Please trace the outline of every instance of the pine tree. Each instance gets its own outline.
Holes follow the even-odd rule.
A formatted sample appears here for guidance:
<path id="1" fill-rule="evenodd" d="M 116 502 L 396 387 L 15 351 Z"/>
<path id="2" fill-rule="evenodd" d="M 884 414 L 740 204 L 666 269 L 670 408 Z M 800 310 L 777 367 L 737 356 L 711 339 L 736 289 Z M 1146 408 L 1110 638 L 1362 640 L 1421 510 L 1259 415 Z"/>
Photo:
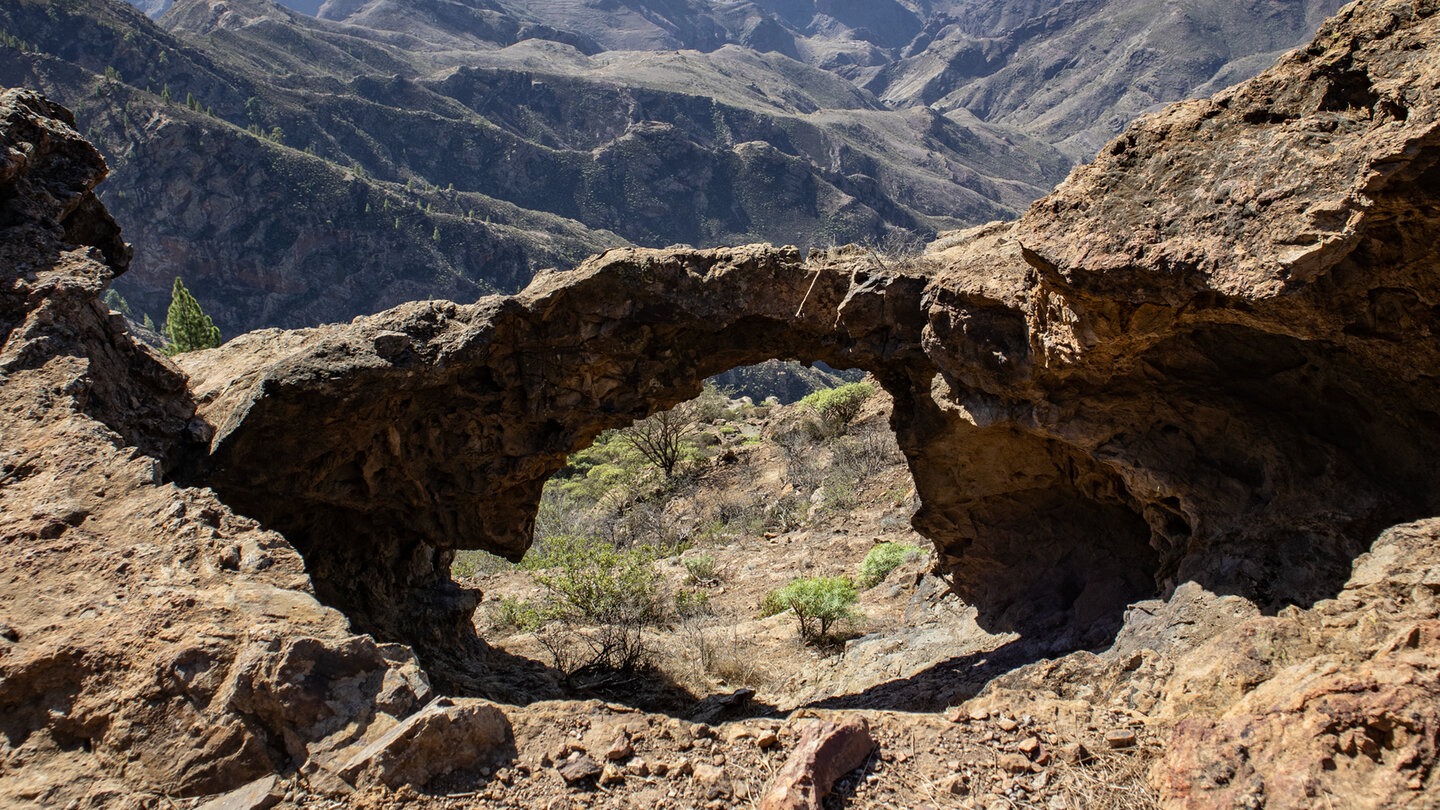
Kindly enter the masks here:
<path id="1" fill-rule="evenodd" d="M 204 313 L 198 302 L 183 285 L 181 279 L 176 277 L 172 291 L 172 299 L 163 332 L 167 342 L 166 353 L 171 356 L 190 351 L 220 346 L 220 333 L 210 317 Z"/>

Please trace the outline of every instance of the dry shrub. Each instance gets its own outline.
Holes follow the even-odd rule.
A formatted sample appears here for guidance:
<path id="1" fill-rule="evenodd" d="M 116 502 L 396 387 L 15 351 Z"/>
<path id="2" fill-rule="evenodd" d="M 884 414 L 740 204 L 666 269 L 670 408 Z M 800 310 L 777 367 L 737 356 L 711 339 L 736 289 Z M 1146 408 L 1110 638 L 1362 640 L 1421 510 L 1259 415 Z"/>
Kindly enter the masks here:
<path id="1" fill-rule="evenodd" d="M 677 681 L 687 683 L 701 691 L 709 690 L 708 678 L 720 679 L 729 685 L 760 689 L 768 684 L 767 667 L 756 657 L 754 645 L 741 641 L 736 627 L 724 625 L 714 617 L 694 617 L 680 622 L 675 635 L 678 649 L 660 664 Z"/>

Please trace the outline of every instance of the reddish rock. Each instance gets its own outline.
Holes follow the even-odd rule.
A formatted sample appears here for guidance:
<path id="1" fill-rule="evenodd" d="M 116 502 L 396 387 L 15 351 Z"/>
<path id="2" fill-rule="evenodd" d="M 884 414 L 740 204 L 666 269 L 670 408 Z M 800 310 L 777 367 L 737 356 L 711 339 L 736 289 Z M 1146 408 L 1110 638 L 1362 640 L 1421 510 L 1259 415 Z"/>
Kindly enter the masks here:
<path id="1" fill-rule="evenodd" d="M 1013 774 L 1017 774 L 1028 773 L 1031 768 L 1031 762 L 1025 755 L 1010 753 L 1000 755 L 997 761 L 997 767 L 1001 770 Z"/>
<path id="2" fill-rule="evenodd" d="M 577 751 L 558 766 L 557 770 L 566 783 L 572 784 L 600 776 L 603 770 L 601 766 L 587 754 Z"/>
<path id="3" fill-rule="evenodd" d="M 1105 736 L 1105 742 L 1107 746 L 1112 749 L 1120 749 L 1132 747 L 1136 745 L 1137 737 L 1134 731 L 1129 729 L 1120 729 L 1107 732 Z"/>
<path id="4" fill-rule="evenodd" d="M 761 802 L 761 810 L 819 810 L 825 797 L 839 778 L 864 764 L 875 746 L 864 717 L 853 717 L 842 722 L 816 721 L 807 726 L 783 768 L 772 781 Z"/>
<path id="5" fill-rule="evenodd" d="M 634 749 L 629 736 L 622 731 L 611 744 L 604 754 L 606 760 L 611 761 L 618 761 L 626 759 L 633 755 Z"/>

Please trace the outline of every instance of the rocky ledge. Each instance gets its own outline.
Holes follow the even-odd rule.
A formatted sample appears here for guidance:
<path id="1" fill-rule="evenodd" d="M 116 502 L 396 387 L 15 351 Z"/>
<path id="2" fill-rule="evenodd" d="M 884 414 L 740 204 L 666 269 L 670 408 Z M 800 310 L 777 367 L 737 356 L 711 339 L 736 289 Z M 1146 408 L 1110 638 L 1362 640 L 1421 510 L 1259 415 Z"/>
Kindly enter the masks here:
<path id="1" fill-rule="evenodd" d="M 129 254 L 92 192 L 106 169 L 64 111 L 28 92 L 0 96 L 5 162 L 0 169 L 0 326 L 0 542 L 0 621 L 0 797 L 44 806 L 63 796 L 200 795 L 297 766 L 323 784 L 422 781 L 435 773 L 416 752 L 505 745 L 504 717 L 473 701 L 436 705 L 411 649 L 445 685 L 483 691 L 485 655 L 468 619 L 475 598 L 448 579 L 454 548 L 523 554 L 544 478 L 599 433 L 692 397 L 706 375 L 776 356 L 869 369 L 895 398 L 893 424 L 924 503 L 914 523 L 941 551 L 941 572 L 990 628 L 1017 631 L 1048 652 L 1106 647 L 1030 665 L 998 680 L 978 700 L 1076 714 L 1119 703 L 1172 740 L 1154 781 L 1174 807 L 1310 806 L 1328 794 L 1358 806 L 1423 806 L 1436 793 L 1438 564 L 1434 520 L 1386 528 L 1437 514 L 1440 447 L 1437 240 L 1440 223 L 1440 5 L 1432 0 L 1361 0 L 1257 80 L 1141 120 L 1018 221 L 947 236 L 923 257 L 900 263 L 856 249 L 809 255 L 763 246 L 711 251 L 612 251 L 507 298 L 411 304 L 343 326 L 253 333 L 174 365 L 134 342 L 96 298 Z"/>

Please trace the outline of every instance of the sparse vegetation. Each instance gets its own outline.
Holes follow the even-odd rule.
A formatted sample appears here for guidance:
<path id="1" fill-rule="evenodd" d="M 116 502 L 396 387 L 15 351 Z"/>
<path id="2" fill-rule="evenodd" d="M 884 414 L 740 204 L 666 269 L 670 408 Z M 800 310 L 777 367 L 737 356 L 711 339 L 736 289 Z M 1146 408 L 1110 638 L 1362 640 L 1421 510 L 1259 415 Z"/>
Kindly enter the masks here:
<path id="1" fill-rule="evenodd" d="M 852 607 L 859 597 L 854 582 L 848 577 L 813 577 L 794 580 L 784 587 L 768 594 L 761 606 L 761 615 L 774 615 L 789 609 L 796 616 L 800 635 L 806 642 L 817 643 L 829 639 L 833 628 L 839 623 L 854 620 L 858 615 Z"/>
<path id="2" fill-rule="evenodd" d="M 532 604 L 512 606 L 511 611 L 521 626 L 532 631 L 551 654 L 555 667 L 571 675 L 584 671 L 632 669 L 643 661 L 647 652 L 642 633 L 644 628 L 658 623 L 666 616 L 657 588 L 659 576 L 654 567 L 655 551 L 643 546 L 621 552 L 598 540 L 582 537 L 550 537 L 542 554 L 527 564 L 536 570 L 535 580 L 546 593 Z"/>
<path id="3" fill-rule="evenodd" d="M 858 575 L 858 583 L 862 589 L 873 588 L 884 580 L 913 554 L 920 554 L 920 549 L 911 543 L 879 543 L 869 552 L 861 563 Z"/>
<path id="4" fill-rule="evenodd" d="M 866 403 L 875 393 L 875 387 L 867 382 L 856 382 L 833 388 L 817 391 L 803 398 L 801 402 L 815 412 L 820 420 L 818 425 L 821 436 L 834 436 L 843 433 L 860 413 Z"/>
<path id="5" fill-rule="evenodd" d="M 686 454 L 688 446 L 693 443 L 700 418 L 696 408 L 683 404 L 669 410 L 654 414 L 618 431 L 618 436 L 664 475 L 667 479 L 673 477 L 677 466 Z"/>
<path id="6" fill-rule="evenodd" d="M 708 586 L 718 584 L 719 577 L 714 554 L 701 554 L 683 559 L 683 563 L 687 571 L 690 582 L 695 585 Z"/>

